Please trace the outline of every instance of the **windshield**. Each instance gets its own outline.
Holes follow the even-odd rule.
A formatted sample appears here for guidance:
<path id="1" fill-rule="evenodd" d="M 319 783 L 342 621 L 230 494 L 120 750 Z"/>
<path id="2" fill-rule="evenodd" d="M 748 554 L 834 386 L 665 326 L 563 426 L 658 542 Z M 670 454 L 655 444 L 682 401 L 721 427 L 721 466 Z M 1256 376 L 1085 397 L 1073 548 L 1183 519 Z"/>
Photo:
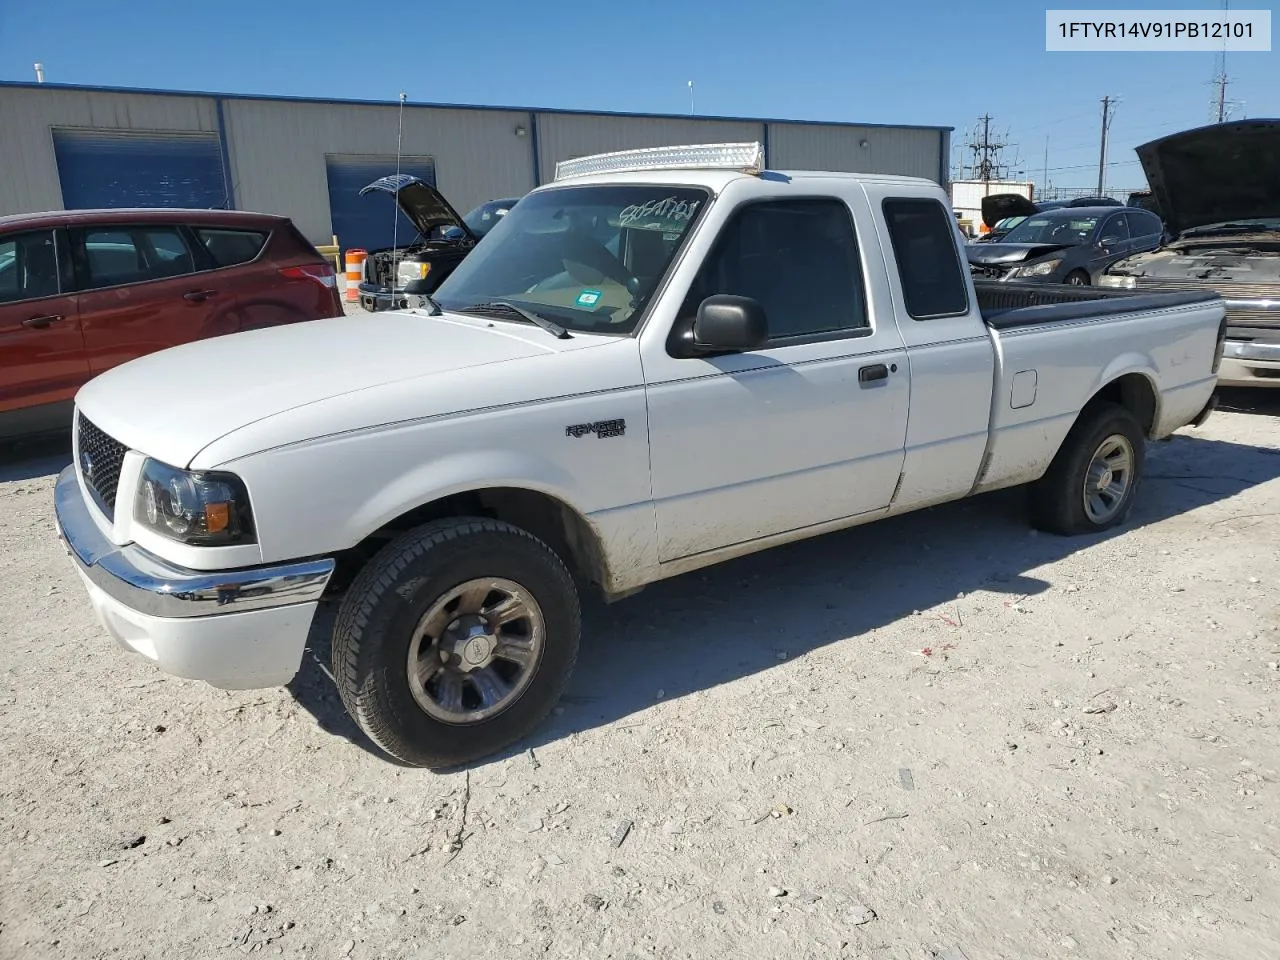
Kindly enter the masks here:
<path id="1" fill-rule="evenodd" d="M 1068 209 L 1032 216 L 1021 222 L 1002 238 L 1002 242 L 1077 245 L 1087 243 L 1095 231 L 1100 218 L 1096 216 L 1081 216 L 1072 214 Z"/>
<path id="2" fill-rule="evenodd" d="M 478 244 L 433 295 L 443 309 L 456 312 L 472 311 L 511 321 L 513 312 L 493 305 L 504 300 L 574 331 L 629 334 L 685 237 L 710 198 L 708 192 L 700 188 L 628 185 L 563 187 L 526 196 L 499 221 L 483 244 Z"/>
<path id="3" fill-rule="evenodd" d="M 488 233 L 492 228 L 514 206 L 515 200 L 489 201 L 475 208 L 465 215 L 463 219 L 466 226 L 478 239 Z"/>

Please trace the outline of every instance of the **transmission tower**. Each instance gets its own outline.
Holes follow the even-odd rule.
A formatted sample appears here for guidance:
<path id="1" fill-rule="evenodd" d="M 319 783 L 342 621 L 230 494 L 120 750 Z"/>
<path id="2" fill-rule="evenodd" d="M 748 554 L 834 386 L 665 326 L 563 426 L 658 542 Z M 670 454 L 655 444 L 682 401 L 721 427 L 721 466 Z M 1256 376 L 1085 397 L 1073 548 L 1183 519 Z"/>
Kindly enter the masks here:
<path id="1" fill-rule="evenodd" d="M 1214 75 L 1212 82 L 1214 89 L 1214 94 L 1210 107 L 1211 122 L 1222 123 L 1231 119 L 1232 109 L 1241 105 L 1241 101 L 1234 101 L 1227 98 L 1227 89 L 1230 82 L 1226 69 L 1226 44 L 1224 40 L 1223 49 L 1216 54 Z M 1229 10 L 1229 0 L 1223 0 L 1222 7 L 1224 13 Z"/>
<path id="2" fill-rule="evenodd" d="M 966 137 L 966 148 L 969 154 L 969 162 L 965 169 L 967 179 L 987 182 L 1008 179 L 1008 166 L 1001 161 L 1001 154 L 1009 145 L 1006 140 L 993 136 L 991 129 L 991 118 L 988 113 L 978 119 L 976 130 Z"/>

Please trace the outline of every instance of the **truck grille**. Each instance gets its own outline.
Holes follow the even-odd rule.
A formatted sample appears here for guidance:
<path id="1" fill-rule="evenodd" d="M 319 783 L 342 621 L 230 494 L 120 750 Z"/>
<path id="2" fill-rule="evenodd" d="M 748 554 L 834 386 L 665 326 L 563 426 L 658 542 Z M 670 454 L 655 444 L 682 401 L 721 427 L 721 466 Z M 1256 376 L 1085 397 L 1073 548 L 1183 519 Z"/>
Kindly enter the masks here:
<path id="1" fill-rule="evenodd" d="M 1185 278 L 1165 279 L 1138 277 L 1137 288 L 1143 292 L 1171 292 L 1212 290 L 1224 299 L 1241 300 L 1269 300 L 1280 301 L 1280 285 L 1269 283 L 1211 283 L 1203 280 Z M 1280 306 L 1274 309 L 1258 306 L 1229 306 L 1226 311 L 1228 323 L 1232 325 L 1260 325 L 1265 326 L 1280 325 Z"/>
<path id="2" fill-rule="evenodd" d="M 1165 278 L 1137 277 L 1137 287 L 1154 291 L 1187 291 L 1200 292 L 1206 290 L 1212 290 L 1224 298 L 1251 300 L 1280 299 L 1280 284 L 1268 283 L 1210 282 L 1202 279 L 1186 278 Z"/>
<path id="3" fill-rule="evenodd" d="M 122 464 L 127 448 L 81 415 L 77 414 L 78 435 L 76 453 L 81 476 L 94 493 L 108 519 L 113 519 L 115 502 Z"/>

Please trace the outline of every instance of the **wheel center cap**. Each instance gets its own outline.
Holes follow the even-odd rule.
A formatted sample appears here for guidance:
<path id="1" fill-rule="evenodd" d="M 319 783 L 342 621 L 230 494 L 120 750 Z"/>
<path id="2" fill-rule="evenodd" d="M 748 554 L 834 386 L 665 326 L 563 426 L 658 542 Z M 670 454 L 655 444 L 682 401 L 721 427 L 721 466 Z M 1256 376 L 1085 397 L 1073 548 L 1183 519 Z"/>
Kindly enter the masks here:
<path id="1" fill-rule="evenodd" d="M 489 660 L 496 645 L 495 639 L 488 635 L 476 635 L 465 641 L 460 650 L 460 658 L 467 667 L 479 667 Z"/>
<path id="2" fill-rule="evenodd" d="M 1100 492 L 1108 489 L 1113 481 L 1113 474 L 1110 469 L 1106 469 L 1100 474 L 1097 485 Z"/>

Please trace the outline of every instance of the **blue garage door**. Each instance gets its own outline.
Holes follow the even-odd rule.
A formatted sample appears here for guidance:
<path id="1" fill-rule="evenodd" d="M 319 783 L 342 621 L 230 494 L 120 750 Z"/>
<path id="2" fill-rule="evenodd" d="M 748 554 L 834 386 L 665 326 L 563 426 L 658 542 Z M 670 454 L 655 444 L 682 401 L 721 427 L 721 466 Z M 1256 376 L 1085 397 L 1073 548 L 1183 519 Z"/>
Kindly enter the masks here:
<path id="1" fill-rule="evenodd" d="M 379 178 L 396 173 L 397 165 L 395 155 L 326 155 L 326 169 L 333 230 L 342 249 L 362 248 L 369 251 L 393 246 L 393 232 L 401 246 L 417 236 L 417 230 L 399 210 L 392 195 L 380 192 L 371 192 L 363 197 L 358 194 L 361 189 Z M 399 167 L 401 173 L 415 176 L 434 186 L 436 182 L 434 160 L 430 157 L 401 157 Z"/>
<path id="2" fill-rule="evenodd" d="M 64 205 L 68 209 L 140 207 L 226 208 L 228 204 L 220 144 L 217 133 L 141 133 L 133 131 L 75 129 L 53 129 L 53 139 Z"/>

